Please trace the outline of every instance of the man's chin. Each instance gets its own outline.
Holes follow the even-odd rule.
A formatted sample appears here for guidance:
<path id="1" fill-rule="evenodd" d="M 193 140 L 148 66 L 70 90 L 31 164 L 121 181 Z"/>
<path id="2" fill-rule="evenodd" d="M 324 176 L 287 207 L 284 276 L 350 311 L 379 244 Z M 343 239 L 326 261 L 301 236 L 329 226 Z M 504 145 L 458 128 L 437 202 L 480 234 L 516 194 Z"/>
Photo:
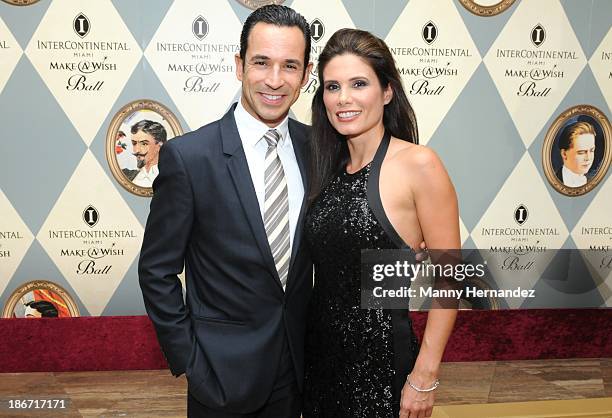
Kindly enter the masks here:
<path id="1" fill-rule="evenodd" d="M 263 123 L 267 124 L 272 126 L 277 125 L 287 116 L 288 112 L 288 109 L 287 111 L 280 113 L 271 113 L 259 115 Z"/>

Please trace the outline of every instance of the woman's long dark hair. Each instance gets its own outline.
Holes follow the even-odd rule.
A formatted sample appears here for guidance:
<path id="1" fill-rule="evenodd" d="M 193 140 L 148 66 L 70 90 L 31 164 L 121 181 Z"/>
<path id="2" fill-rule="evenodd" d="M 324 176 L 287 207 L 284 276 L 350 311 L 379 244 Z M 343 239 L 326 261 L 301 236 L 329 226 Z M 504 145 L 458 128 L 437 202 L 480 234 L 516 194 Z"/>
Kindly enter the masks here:
<path id="1" fill-rule="evenodd" d="M 319 85 L 312 102 L 312 119 L 311 162 L 309 201 L 314 201 L 326 184 L 348 163 L 349 157 L 348 148 L 345 137 L 338 133 L 328 120 L 323 99 L 324 87 L 323 70 L 333 57 L 345 54 L 353 54 L 365 60 L 374 71 L 383 90 L 390 85 L 393 93 L 392 101 L 384 107 L 383 123 L 386 130 L 394 137 L 418 144 L 417 124 L 414 112 L 403 89 L 400 76 L 391 53 L 384 41 L 366 31 L 354 29 L 340 29 L 330 38 L 319 57 L 318 68 Z"/>

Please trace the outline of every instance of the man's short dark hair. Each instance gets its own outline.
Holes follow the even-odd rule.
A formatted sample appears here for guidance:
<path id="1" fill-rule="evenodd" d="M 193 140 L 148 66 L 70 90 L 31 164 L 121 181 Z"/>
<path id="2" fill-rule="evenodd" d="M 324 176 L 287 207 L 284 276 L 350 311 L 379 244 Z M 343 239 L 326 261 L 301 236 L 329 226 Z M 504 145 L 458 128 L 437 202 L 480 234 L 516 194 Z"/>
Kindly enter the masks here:
<path id="1" fill-rule="evenodd" d="M 165 129 L 163 125 L 157 122 L 149 120 L 142 120 L 134 124 L 131 128 L 131 133 L 135 134 L 140 131 L 141 131 L 150 135 L 155 139 L 156 143 L 165 143 L 167 139 L 167 134 Z"/>
<path id="2" fill-rule="evenodd" d="M 240 39 L 240 56 L 244 64 L 248 43 L 248 37 L 253 27 L 260 22 L 283 27 L 298 27 L 303 33 L 305 42 L 304 63 L 304 67 L 303 71 L 305 71 L 310 59 L 311 41 L 311 35 L 309 25 L 303 16 L 294 10 L 286 6 L 273 4 L 261 7 L 257 9 L 248 16 L 243 26 Z"/>
<path id="3" fill-rule="evenodd" d="M 36 310 L 40 313 L 42 317 L 58 317 L 58 311 L 54 304 L 48 301 L 32 301 L 25 304 L 25 305 L 30 307 Z"/>

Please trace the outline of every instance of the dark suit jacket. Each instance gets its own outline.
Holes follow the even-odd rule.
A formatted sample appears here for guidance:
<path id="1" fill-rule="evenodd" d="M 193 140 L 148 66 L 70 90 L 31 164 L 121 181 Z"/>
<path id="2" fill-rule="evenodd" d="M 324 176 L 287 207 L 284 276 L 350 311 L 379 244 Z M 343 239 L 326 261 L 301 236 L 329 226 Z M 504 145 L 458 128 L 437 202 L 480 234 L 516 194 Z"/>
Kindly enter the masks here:
<path id="1" fill-rule="evenodd" d="M 286 291 L 283 291 L 268 243 L 255 191 L 233 114 L 235 105 L 222 119 L 166 143 L 160 152 L 158 175 L 153 185 L 154 192 L 139 262 L 139 277 L 146 308 L 173 374 L 187 373 L 190 394 L 209 407 L 239 413 L 251 412 L 263 405 L 273 389 L 286 332 L 300 390 L 302 384 L 305 316 L 312 285 L 312 265 L 301 239 L 305 200 L 295 234 Z M 308 126 L 290 119 L 289 130 L 306 191 Z M 187 294 L 185 307 L 178 275 L 185 264 Z"/>

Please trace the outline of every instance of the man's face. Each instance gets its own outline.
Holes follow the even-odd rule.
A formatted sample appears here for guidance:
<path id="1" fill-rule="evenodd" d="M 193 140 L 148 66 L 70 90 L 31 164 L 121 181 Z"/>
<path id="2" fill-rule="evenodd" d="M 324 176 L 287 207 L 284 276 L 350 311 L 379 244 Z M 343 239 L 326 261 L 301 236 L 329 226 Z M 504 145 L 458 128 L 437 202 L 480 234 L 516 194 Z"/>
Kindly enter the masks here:
<path id="1" fill-rule="evenodd" d="M 582 134 L 575 138 L 571 147 L 567 150 L 562 150 L 561 153 L 564 164 L 568 169 L 577 174 L 584 175 L 588 172 L 592 165 L 594 159 L 595 145 L 595 137 L 591 134 Z"/>
<path id="2" fill-rule="evenodd" d="M 161 143 L 157 143 L 151 134 L 146 133 L 141 130 L 132 135 L 132 140 L 133 154 L 137 159 L 137 165 L 139 169 L 145 166 L 149 167 L 158 163 L 158 159 Z"/>
<path id="3" fill-rule="evenodd" d="M 275 127 L 287 116 L 290 107 L 299 97 L 301 87 L 308 81 L 308 77 L 312 64 L 308 64 L 306 72 L 304 72 L 304 58 L 305 44 L 304 35 L 298 27 L 285 27 L 259 22 L 252 29 L 248 38 L 248 46 L 244 61 L 236 54 L 237 77 L 242 83 L 242 104 L 250 114 L 270 127 Z"/>

